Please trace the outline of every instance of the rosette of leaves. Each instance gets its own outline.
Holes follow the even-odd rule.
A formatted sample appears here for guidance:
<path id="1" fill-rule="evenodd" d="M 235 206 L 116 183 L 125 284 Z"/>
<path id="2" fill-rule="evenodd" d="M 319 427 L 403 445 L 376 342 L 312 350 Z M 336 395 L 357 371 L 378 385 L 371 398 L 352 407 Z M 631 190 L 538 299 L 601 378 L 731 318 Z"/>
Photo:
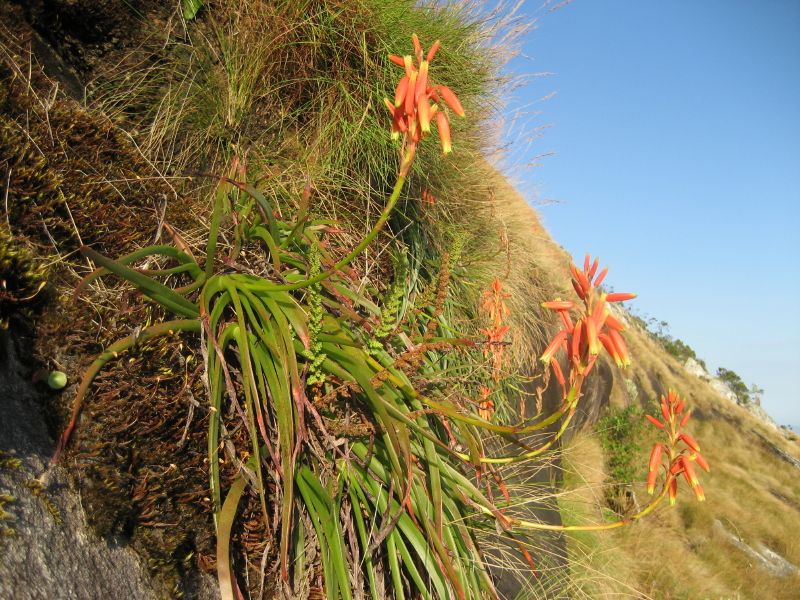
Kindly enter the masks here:
<path id="1" fill-rule="evenodd" d="M 113 260 L 85 247 L 82 251 L 101 267 L 83 280 L 81 288 L 98 276 L 113 274 L 129 281 L 143 294 L 180 318 L 156 324 L 111 345 L 88 369 L 79 387 L 71 420 L 62 437 L 54 461 L 67 442 L 92 381 L 104 364 L 146 339 L 180 330 L 201 335 L 208 385 L 210 490 L 218 536 L 218 574 L 223 598 L 234 598 L 236 579 L 231 566 L 231 534 L 239 501 L 248 486 L 258 495 L 265 523 L 278 522 L 280 574 L 286 584 L 312 576 L 303 556 L 307 536 L 314 536 L 319 548 L 327 597 L 350 599 L 357 588 L 378 599 L 389 586 L 396 598 L 480 598 L 494 590 L 476 541 L 476 529 L 508 527 L 508 520 L 477 487 L 472 476 L 482 463 L 481 421 L 445 398 L 428 399 L 415 389 L 408 370 L 421 364 L 408 356 L 421 355 L 428 371 L 436 368 L 430 361 L 431 348 L 455 347 L 464 341 L 437 337 L 422 320 L 403 331 L 415 347 L 399 352 L 388 343 L 377 345 L 364 323 L 386 321 L 397 327 L 397 293 L 388 293 L 388 306 L 380 307 L 350 287 L 347 268 L 335 262 L 318 236 L 331 224 L 308 217 L 306 197 L 293 221 L 279 218 L 269 200 L 249 184 L 220 177 L 204 265 L 194 259 L 187 250 L 167 245 L 151 246 Z M 235 213 L 234 241 L 226 261 L 217 261 L 217 242 L 224 213 Z M 361 432 L 333 436 L 337 414 L 347 410 L 365 425 Z M 260 273 L 237 262 L 243 251 L 260 245 L 268 261 Z M 236 466 L 238 474 L 228 490 L 223 489 L 219 460 Z M 231 431 L 243 427 L 247 432 L 248 448 L 235 448 Z M 143 259 L 175 265 L 146 271 L 132 267 Z M 310 379 L 324 397 L 311 400 L 306 392 Z M 305 529 L 300 513 L 308 515 L 313 531 Z"/>

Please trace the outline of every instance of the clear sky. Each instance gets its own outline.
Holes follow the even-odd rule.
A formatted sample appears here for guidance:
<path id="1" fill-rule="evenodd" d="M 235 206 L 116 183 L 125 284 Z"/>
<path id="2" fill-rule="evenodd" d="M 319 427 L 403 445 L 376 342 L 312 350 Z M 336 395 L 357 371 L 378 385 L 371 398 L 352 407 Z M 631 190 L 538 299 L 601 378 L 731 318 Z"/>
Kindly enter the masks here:
<path id="1" fill-rule="evenodd" d="M 674 0 L 577 0 L 552 12 L 535 0 L 523 8 L 539 25 L 522 40 L 525 57 L 513 60 L 509 67 L 513 73 L 550 72 L 515 91 L 510 108 L 521 110 L 525 129 L 518 127 L 508 135 L 518 142 L 509 159 L 520 166 L 536 155 L 554 153 L 537 161 L 536 168 L 510 170 L 521 191 L 538 210 L 555 240 L 578 258 L 589 250 L 611 268 L 607 282 L 619 291 L 636 291 L 640 296 L 632 303 L 639 311 L 669 323 L 672 334 L 690 344 L 713 372 L 719 365 L 736 371 L 747 384 L 756 383 L 765 389 L 763 405 L 779 423 L 800 425 L 800 0 Z M 529 146 L 519 135 L 534 134 Z"/>

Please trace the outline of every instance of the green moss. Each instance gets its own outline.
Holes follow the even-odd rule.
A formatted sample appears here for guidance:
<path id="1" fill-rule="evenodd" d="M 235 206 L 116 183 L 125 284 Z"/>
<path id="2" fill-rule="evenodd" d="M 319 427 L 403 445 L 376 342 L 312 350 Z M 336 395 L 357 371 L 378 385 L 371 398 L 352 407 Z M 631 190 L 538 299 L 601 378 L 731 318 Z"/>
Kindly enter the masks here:
<path id="1" fill-rule="evenodd" d="M 38 303 L 40 294 L 47 282 L 47 270 L 42 260 L 37 259 L 27 248 L 15 242 L 2 226 L 0 226 L 0 316 L 0 327 L 8 327 L 8 317 L 13 313 L 27 309 Z"/>

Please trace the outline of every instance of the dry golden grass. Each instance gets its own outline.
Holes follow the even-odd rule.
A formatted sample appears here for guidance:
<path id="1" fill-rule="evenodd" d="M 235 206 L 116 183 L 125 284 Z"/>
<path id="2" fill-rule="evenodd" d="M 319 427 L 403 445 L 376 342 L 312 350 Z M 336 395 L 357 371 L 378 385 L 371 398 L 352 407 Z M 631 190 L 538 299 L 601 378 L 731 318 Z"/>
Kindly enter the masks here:
<path id="1" fill-rule="evenodd" d="M 641 597 L 664 598 L 746 598 L 785 599 L 796 598 L 800 587 L 800 574 L 781 577 L 772 574 L 732 542 L 726 530 L 753 548 L 767 547 L 795 565 L 800 565 L 800 543 L 796 537 L 800 527 L 800 486 L 797 469 L 771 452 L 756 432 L 784 451 L 791 453 L 793 444 L 744 410 L 719 396 L 706 382 L 687 374 L 649 338 L 635 328 L 628 336 L 636 364 L 630 375 L 642 384 L 641 396 L 653 398 L 655 381 L 666 387 L 674 387 L 686 396 L 697 413 L 688 428 L 699 441 L 713 471 L 701 477 L 708 501 L 700 503 L 684 487 L 675 508 L 664 507 L 653 516 L 633 526 L 606 534 L 594 534 L 589 541 L 573 538 L 571 548 L 578 557 L 576 568 L 604 573 L 608 579 L 601 583 L 596 579 L 592 581 L 598 598 L 624 592 L 625 585 L 638 589 Z M 586 481 L 586 490 L 593 490 L 603 482 L 601 451 L 591 435 L 581 436 L 569 449 L 570 465 L 574 468 L 573 480 Z M 598 494 L 583 492 L 584 517 L 603 503 Z M 641 502 L 646 496 L 640 485 L 636 492 Z M 641 455 L 642 465 L 646 460 L 646 448 Z"/>

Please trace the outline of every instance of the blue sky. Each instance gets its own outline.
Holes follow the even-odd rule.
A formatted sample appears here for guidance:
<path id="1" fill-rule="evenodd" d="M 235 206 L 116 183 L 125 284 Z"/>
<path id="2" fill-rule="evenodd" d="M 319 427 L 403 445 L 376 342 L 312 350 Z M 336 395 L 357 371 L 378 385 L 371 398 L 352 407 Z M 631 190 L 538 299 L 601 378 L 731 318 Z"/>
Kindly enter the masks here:
<path id="1" fill-rule="evenodd" d="M 611 268 L 607 282 L 619 291 L 635 291 L 640 295 L 633 303 L 639 311 L 669 323 L 672 334 L 688 342 L 713 370 L 722 365 L 765 389 L 764 406 L 780 423 L 800 424 L 800 114 L 800 0 L 721 1 L 577 0 L 553 12 L 532 1 L 524 9 L 539 24 L 522 42 L 524 57 L 513 60 L 509 67 L 515 73 L 550 72 L 515 91 L 508 110 L 518 110 L 525 125 L 508 133 L 517 143 L 509 159 L 519 167 L 535 155 L 555 153 L 538 161 L 536 168 L 511 170 L 519 188 L 538 210 L 555 240 L 578 258 L 589 250 Z M 548 127 L 528 145 L 520 136 L 539 126 Z"/>

